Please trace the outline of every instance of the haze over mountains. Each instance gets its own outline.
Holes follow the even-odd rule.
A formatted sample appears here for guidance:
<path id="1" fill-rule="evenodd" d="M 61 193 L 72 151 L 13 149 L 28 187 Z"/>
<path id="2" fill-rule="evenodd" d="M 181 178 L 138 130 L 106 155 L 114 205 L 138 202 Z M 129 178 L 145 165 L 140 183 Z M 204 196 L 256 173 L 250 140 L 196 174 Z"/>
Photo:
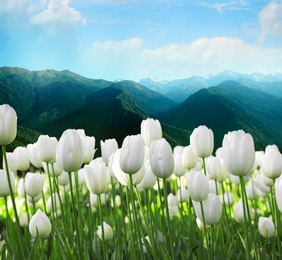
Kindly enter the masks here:
<path id="1" fill-rule="evenodd" d="M 228 71 L 227 71 L 206 77 L 194 76 L 188 78 L 180 79 L 169 81 L 164 81 L 156 79 L 149 78 L 141 79 L 139 83 L 149 88 L 165 95 L 169 97 L 175 101 L 179 103 L 183 102 L 187 98 L 194 93 L 203 88 L 207 88 L 211 86 L 215 86 L 227 80 L 231 80 L 236 81 L 248 87 L 262 90 L 270 94 L 276 95 L 282 98 L 282 90 L 281 86 L 282 82 L 282 74 L 272 74 L 266 75 L 258 73 L 248 74 L 244 74 Z"/>
<path id="2" fill-rule="evenodd" d="M 37 139 L 39 132 L 60 137 L 61 133 L 68 128 L 84 128 L 87 135 L 94 135 L 98 146 L 100 139 L 116 138 L 120 144 L 125 136 L 129 134 L 136 134 L 140 132 L 140 124 L 143 119 L 149 117 L 159 118 L 162 123 L 164 135 L 172 145 L 188 145 L 190 132 L 202 123 L 214 130 L 216 147 L 220 147 L 224 133 L 233 130 L 242 129 L 252 134 L 255 140 L 257 149 L 262 149 L 268 144 L 275 143 L 282 148 L 282 74 L 265 76 L 256 74 L 241 76 L 227 72 L 206 79 L 201 77 L 192 77 L 187 79 L 171 81 L 162 81 L 142 80 L 138 83 L 131 81 L 108 82 L 104 80 L 88 79 L 69 71 L 63 71 L 59 72 L 54 70 L 32 71 L 20 68 L 1 67 L 0 72 L 0 104 L 7 103 L 14 107 L 19 117 L 18 122 L 20 126 L 25 127 L 19 129 L 20 134 L 28 131 L 28 141 Z M 21 140 L 18 144 L 24 144 L 26 140 Z"/>

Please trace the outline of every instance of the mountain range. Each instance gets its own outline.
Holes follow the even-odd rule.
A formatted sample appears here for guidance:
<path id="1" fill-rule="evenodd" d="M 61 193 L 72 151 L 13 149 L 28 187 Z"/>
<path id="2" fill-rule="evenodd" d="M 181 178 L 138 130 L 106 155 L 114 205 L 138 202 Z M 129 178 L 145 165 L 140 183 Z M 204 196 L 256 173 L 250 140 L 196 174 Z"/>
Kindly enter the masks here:
<path id="1" fill-rule="evenodd" d="M 257 149 L 263 149 L 268 144 L 276 144 L 282 148 L 282 86 L 282 76 L 269 76 L 259 80 L 258 74 L 255 81 L 253 76 L 236 78 L 230 77 L 228 81 L 223 75 L 207 79 L 198 77 L 168 82 L 156 81 L 149 86 L 149 80 L 141 80 L 139 83 L 127 80 L 112 82 L 100 79 L 89 79 L 69 71 L 46 70 L 42 71 L 30 71 L 22 68 L 2 67 L 0 71 L 0 104 L 7 103 L 14 107 L 18 115 L 20 145 L 26 144 L 37 139 L 39 133 L 52 135 L 58 138 L 66 128 L 85 129 L 87 135 L 95 136 L 98 148 L 101 139 L 116 138 L 120 145 L 126 135 L 140 133 L 140 124 L 143 119 L 150 117 L 157 118 L 161 121 L 164 135 L 173 147 L 177 145 L 187 145 L 189 141 L 189 136 L 195 127 L 204 124 L 211 128 L 214 132 L 215 138 L 215 147 L 221 146 L 222 139 L 225 133 L 232 130 L 242 129 L 253 135 Z M 224 80 L 216 84 L 220 77 Z M 213 79 L 214 85 L 209 84 Z"/>
<path id="2" fill-rule="evenodd" d="M 282 74 L 270 74 L 266 75 L 258 73 L 248 74 L 237 73 L 230 71 L 225 71 L 220 73 L 206 77 L 194 76 L 187 78 L 168 81 L 149 78 L 141 79 L 139 83 L 172 99 L 176 102 L 181 103 L 187 98 L 191 95 L 203 88 L 207 88 L 211 86 L 215 86 L 225 81 L 230 80 L 238 82 L 248 87 L 261 90 L 270 94 L 282 97 Z"/>

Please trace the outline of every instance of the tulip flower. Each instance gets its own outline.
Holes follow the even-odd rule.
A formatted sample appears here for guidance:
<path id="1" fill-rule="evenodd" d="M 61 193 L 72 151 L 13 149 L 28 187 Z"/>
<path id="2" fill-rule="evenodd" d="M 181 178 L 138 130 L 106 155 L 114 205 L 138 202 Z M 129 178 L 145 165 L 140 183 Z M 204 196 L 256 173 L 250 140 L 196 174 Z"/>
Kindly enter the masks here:
<path id="1" fill-rule="evenodd" d="M 149 146 L 151 145 L 152 141 L 161 139 L 162 137 L 162 130 L 160 122 L 158 120 L 154 120 L 154 119 L 149 118 L 147 119 L 142 121 L 141 124 L 141 134 L 143 138 L 146 145 Z"/>
<path id="2" fill-rule="evenodd" d="M 121 167 L 120 166 L 120 150 L 122 149 L 118 149 L 115 154 L 114 157 L 114 161 L 112 167 L 112 169 L 115 175 L 115 177 L 121 184 L 125 186 L 129 186 L 130 184 L 130 178 L 128 174 L 122 171 Z M 142 181 L 145 171 L 144 164 L 143 164 L 139 171 L 136 173 L 132 175 L 133 185 L 137 185 Z"/>
<path id="3" fill-rule="evenodd" d="M 265 153 L 262 160 L 262 166 L 263 172 L 267 177 L 271 179 L 275 179 L 279 177 L 281 175 L 282 171 L 282 156 L 280 152 L 278 150 L 274 149 L 271 149 Z"/>
<path id="4" fill-rule="evenodd" d="M 69 184 L 69 180 L 68 173 L 64 171 L 58 176 L 58 181 L 61 186 L 67 186 Z"/>
<path id="5" fill-rule="evenodd" d="M 223 196 L 223 200 L 225 204 L 225 205 L 230 206 L 232 206 L 234 202 L 234 198 L 232 194 L 233 193 L 231 193 L 228 191 L 224 193 Z"/>
<path id="6" fill-rule="evenodd" d="M 115 153 L 118 149 L 118 144 L 116 140 L 117 139 L 108 139 L 104 141 L 100 140 L 101 152 L 104 163 L 105 161 L 106 165 L 108 165 L 109 159 L 111 155 Z"/>
<path id="7" fill-rule="evenodd" d="M 222 166 L 219 158 L 211 156 L 206 159 L 206 164 L 207 174 L 209 178 L 213 180 L 217 180 L 220 176 L 222 171 Z"/>
<path id="8" fill-rule="evenodd" d="M 255 151 L 253 138 L 250 134 L 246 134 L 243 130 L 236 131 L 230 132 L 224 136 L 222 147 L 223 149 L 223 153 L 224 163 L 228 171 L 232 174 L 238 176 L 244 176 L 248 174 L 253 167 L 255 160 Z"/>
<path id="9" fill-rule="evenodd" d="M 14 109 L 10 106 L 6 104 L 2 105 L 0 105 L 0 145 L 7 145 L 13 142 L 16 137 L 17 131 L 17 115 Z"/>
<path id="10" fill-rule="evenodd" d="M 107 190 L 108 181 L 107 172 L 107 168 L 104 162 L 97 162 L 91 165 L 85 165 L 84 169 L 85 173 L 85 178 L 87 187 L 91 193 L 99 195 L 103 193 Z"/>
<path id="11" fill-rule="evenodd" d="M 281 177 L 279 178 L 275 181 L 275 195 L 277 206 L 281 214 L 282 214 L 282 179 Z"/>
<path id="12" fill-rule="evenodd" d="M 37 236 L 40 238 L 48 238 L 51 232 L 51 223 L 49 219 L 46 215 L 47 214 L 43 213 L 40 209 L 38 209 L 35 215 L 33 215 L 30 221 L 29 226 L 29 230 L 32 237 L 36 238 Z"/>
<path id="13" fill-rule="evenodd" d="M 27 148 L 18 146 L 13 152 L 17 159 L 16 159 L 18 164 L 17 165 L 17 169 L 20 171 L 25 171 L 29 169 L 30 165 L 30 163 Z"/>
<path id="14" fill-rule="evenodd" d="M 25 190 L 26 194 L 32 197 L 35 197 L 39 195 L 42 191 L 44 183 L 44 175 L 35 173 L 32 173 L 28 172 L 25 177 Z"/>
<path id="15" fill-rule="evenodd" d="M 104 234 L 104 240 L 107 241 L 112 239 L 113 237 L 113 231 L 110 225 L 109 225 L 105 222 L 103 222 Z M 98 226 L 97 234 L 100 239 L 103 240 L 102 230 L 102 226 L 100 226 L 102 225 Z"/>
<path id="16" fill-rule="evenodd" d="M 9 169 L 14 172 L 17 172 L 18 168 L 18 158 L 16 154 L 14 153 L 8 152 L 6 153 Z M 4 170 L 5 168 L 6 170 L 6 167 L 5 162 L 3 165 Z M 4 160 L 2 161 L 4 162 Z"/>
<path id="17" fill-rule="evenodd" d="M 198 156 L 198 157 L 203 158 L 210 156 L 212 154 L 214 146 L 214 138 L 213 131 L 205 126 L 202 125 L 197 128 L 194 129 L 190 137 L 190 144 L 193 150 Z"/>
<path id="18" fill-rule="evenodd" d="M 182 155 L 182 165 L 188 170 L 189 170 L 193 169 L 196 165 L 198 161 L 198 157 L 197 156 L 192 149 L 192 147 L 191 146 L 188 146 L 184 147 Z"/>
<path id="19" fill-rule="evenodd" d="M 187 173 L 186 177 L 187 181 L 187 188 L 190 196 L 193 200 L 197 202 L 201 202 L 207 199 L 209 192 L 209 184 L 208 179 L 203 172 L 204 171 L 192 171 L 188 173 Z"/>
<path id="20" fill-rule="evenodd" d="M 7 174 L 5 170 L 0 169 L 0 197 L 6 197 L 10 195 L 11 194 L 10 191 L 8 181 Z M 10 178 L 11 182 L 12 190 L 14 190 L 15 184 L 14 180 L 14 176 L 13 172 L 9 171 Z"/>
<path id="21" fill-rule="evenodd" d="M 31 163 L 31 164 L 37 168 L 41 168 L 42 166 L 42 161 L 38 156 L 38 152 L 37 145 L 36 143 L 34 144 L 28 144 L 27 147 L 28 156 Z"/>
<path id="22" fill-rule="evenodd" d="M 173 172 L 175 176 L 179 177 L 183 176 L 186 172 L 186 170 L 182 163 L 182 154 L 173 154 L 174 158 L 174 170 Z"/>
<path id="23" fill-rule="evenodd" d="M 81 137 L 83 150 L 83 163 L 86 164 L 90 162 L 93 158 L 96 150 L 95 149 L 95 139 L 94 137 L 84 136 L 85 137 Z"/>
<path id="24" fill-rule="evenodd" d="M 47 212 L 51 212 L 52 210 L 52 198 L 53 200 L 54 205 L 56 205 L 55 207 L 57 210 L 61 208 L 61 206 L 58 193 L 56 192 L 57 193 L 53 193 L 48 199 L 46 204 L 46 208 Z"/>
<path id="25" fill-rule="evenodd" d="M 153 141 L 151 144 L 150 151 L 150 162 L 151 168 L 156 177 L 161 178 L 167 178 L 173 173 L 174 167 L 174 160 L 172 151 L 171 147 L 167 141 L 163 138 L 162 139 Z"/>
<path id="26" fill-rule="evenodd" d="M 24 178 L 20 178 L 18 181 L 17 188 L 18 196 L 22 198 L 24 198 L 26 193 L 25 191 L 25 187 Z"/>
<path id="27" fill-rule="evenodd" d="M 242 222 L 243 224 L 245 220 L 244 217 L 244 211 L 242 199 L 240 199 L 235 206 L 234 211 L 234 217 L 235 221 L 241 224 Z M 249 218 L 247 213 L 246 213 L 246 217 L 246 221 L 249 221 Z M 245 212 L 248 212 L 247 211 L 247 209 L 245 205 Z"/>
<path id="28" fill-rule="evenodd" d="M 178 189 L 176 196 L 179 202 L 181 202 L 181 198 L 182 198 L 182 202 L 188 201 L 189 195 L 189 194 L 188 190 L 184 188 L 179 188 L 181 189 Z"/>
<path id="29" fill-rule="evenodd" d="M 275 228 L 274 224 L 272 220 L 266 217 L 260 217 L 259 220 L 258 225 L 259 233 L 265 238 L 269 239 L 275 236 Z"/>
<path id="30" fill-rule="evenodd" d="M 67 172 L 71 172 L 79 170 L 83 162 L 83 148 L 81 138 L 77 131 L 72 129 L 67 129 L 69 130 L 64 131 L 58 143 L 57 148 L 57 160 L 59 163 L 62 169 Z"/>
<path id="31" fill-rule="evenodd" d="M 151 167 L 150 162 L 149 160 L 146 160 L 144 165 L 145 167 L 144 175 L 142 180 L 138 185 L 139 188 L 142 187 L 142 189 L 148 189 L 152 188 L 155 184 L 157 180 L 157 178 L 152 171 Z"/>
<path id="32" fill-rule="evenodd" d="M 47 135 L 40 135 L 37 141 L 37 147 L 38 155 L 39 159 L 43 162 L 51 163 L 56 161 L 56 150 L 58 142 L 56 138 L 54 137 L 50 137 Z"/>
<path id="33" fill-rule="evenodd" d="M 144 157 L 145 153 L 144 146 L 144 142 L 141 135 L 133 135 L 131 136 L 127 136 L 124 140 L 122 146 L 120 150 L 120 167 L 122 171 L 128 174 L 134 174 L 138 172 L 142 166 L 144 162 Z"/>
<path id="34" fill-rule="evenodd" d="M 219 221 L 221 217 L 222 213 L 222 206 L 220 198 L 216 195 L 212 193 L 210 193 L 207 198 L 203 203 L 203 211 L 206 225 L 210 225 L 217 224 Z M 203 218 L 200 206 L 200 203 L 193 201 L 193 205 L 197 216 L 200 220 L 202 222 L 203 222 Z"/>

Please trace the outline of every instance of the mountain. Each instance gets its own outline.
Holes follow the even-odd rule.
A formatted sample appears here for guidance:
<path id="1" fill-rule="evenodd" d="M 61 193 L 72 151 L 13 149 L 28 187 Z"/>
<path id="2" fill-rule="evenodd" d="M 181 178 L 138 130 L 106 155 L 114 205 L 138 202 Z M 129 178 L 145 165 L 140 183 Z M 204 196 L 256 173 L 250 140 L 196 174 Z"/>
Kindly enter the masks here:
<path id="1" fill-rule="evenodd" d="M 216 86 L 201 90 L 187 98 L 178 108 L 165 115 L 162 115 L 161 119 L 168 123 L 180 128 L 192 130 L 196 127 L 202 124 L 206 125 L 214 131 L 215 141 L 215 147 L 221 146 L 222 140 L 225 133 L 234 130 L 242 129 L 249 133 L 254 137 L 257 149 L 263 149 L 268 144 L 274 143 L 281 147 L 282 145 L 282 133 L 280 129 L 282 128 L 282 99 L 265 93 L 259 90 L 249 88 L 234 81 L 226 81 Z"/>
<path id="2" fill-rule="evenodd" d="M 242 84 L 251 88 L 258 89 L 270 94 L 282 97 L 282 74 L 270 74 L 266 75 L 258 73 L 246 74 L 238 73 L 226 70 L 220 73 L 206 77 L 193 76 L 191 77 L 182 79 L 167 81 L 158 80 L 149 78 L 141 79 L 139 83 L 170 98 L 176 102 L 180 104 L 187 98 L 202 88 L 206 88 L 217 85 L 227 80 L 237 81 Z"/>
<path id="3" fill-rule="evenodd" d="M 139 83 L 143 85 L 168 97 L 178 103 L 182 103 L 185 99 L 199 90 L 203 88 L 205 88 L 209 86 L 205 78 L 196 76 L 191 77 L 183 79 L 168 81 L 153 80 L 152 78 L 141 79 Z"/>
<path id="4" fill-rule="evenodd" d="M 92 135 L 96 137 L 97 146 L 99 146 L 99 140 L 102 140 L 110 138 L 116 138 L 120 146 L 124 138 L 128 135 L 136 134 L 140 133 L 140 125 L 143 119 L 147 118 L 149 116 L 144 109 L 144 105 L 134 97 L 126 90 L 113 85 L 90 96 L 87 101 L 88 104 L 82 108 L 78 109 L 55 121 L 50 123 L 46 131 L 55 136 L 59 137 L 64 130 L 69 128 L 84 129 L 88 135 Z M 165 136 L 172 146 L 174 146 L 180 143 L 187 144 L 190 132 L 183 130 L 164 124 L 163 125 L 163 131 Z"/>
<path id="5" fill-rule="evenodd" d="M 90 94 L 95 92 L 112 84 L 113 83 L 103 80 L 94 80 L 85 78 L 79 75 L 66 70 L 61 72 L 52 70 L 36 71 L 30 71 L 25 69 L 19 68 L 2 67 L 0 70 L 0 102 L 9 104 L 14 107 L 18 114 L 19 118 L 19 123 L 23 124 L 28 121 L 27 126 L 44 124 L 45 121 L 52 120 L 71 111 L 83 106 L 85 103 L 85 97 Z"/>
<path id="6" fill-rule="evenodd" d="M 94 135 L 98 141 L 103 139 L 116 137 L 120 143 L 126 135 L 140 132 L 140 124 L 143 119 L 166 111 L 176 106 L 176 103 L 168 98 L 137 83 L 132 81 L 126 81 L 111 82 L 103 80 L 94 80 L 85 78 L 77 74 L 67 71 L 43 70 L 45 71 L 31 71 L 20 68 L 14 68 L 4 67 L 0 69 L 0 102 L 9 104 L 14 107 L 17 112 L 19 125 L 38 131 L 45 134 L 53 135 L 59 138 L 62 132 L 68 128 L 81 128 L 85 129 L 88 135 Z M 169 133 L 163 133 L 170 140 L 172 145 L 176 145 L 179 142 L 180 138 L 185 139 L 189 132 L 181 130 L 165 125 Z"/>

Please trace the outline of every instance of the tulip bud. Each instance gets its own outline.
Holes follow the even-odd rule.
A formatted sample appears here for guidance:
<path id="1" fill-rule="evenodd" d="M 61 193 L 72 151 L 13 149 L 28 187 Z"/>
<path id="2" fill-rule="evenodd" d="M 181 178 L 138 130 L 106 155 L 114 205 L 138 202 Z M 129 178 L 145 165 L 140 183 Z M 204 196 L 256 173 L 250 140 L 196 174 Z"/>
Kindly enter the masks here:
<path id="1" fill-rule="evenodd" d="M 81 137 L 83 150 L 83 163 L 86 164 L 90 162 L 93 159 L 95 151 L 95 139 L 94 137 L 84 136 L 85 137 Z"/>
<path id="2" fill-rule="evenodd" d="M 42 162 L 40 158 L 39 160 L 37 148 L 37 144 L 36 143 L 34 144 L 28 144 L 27 146 L 28 156 L 31 163 L 31 164 L 37 168 L 41 168 L 42 166 Z"/>
<path id="3" fill-rule="evenodd" d="M 242 222 L 243 224 L 245 220 L 243 206 L 242 199 L 240 199 L 235 206 L 234 211 L 234 217 L 235 221 L 241 224 Z M 248 218 L 247 209 L 245 205 L 246 219 L 248 222 L 249 216 Z"/>
<path id="4" fill-rule="evenodd" d="M 17 159 L 18 164 L 17 165 L 17 169 L 20 171 L 25 171 L 29 169 L 30 165 L 30 163 L 27 150 L 25 147 L 21 147 L 19 146 L 13 152 Z"/>
<path id="5" fill-rule="evenodd" d="M 181 202 L 181 198 L 182 198 L 182 202 L 188 201 L 189 195 L 189 194 L 188 190 L 184 188 L 179 188 L 181 189 L 178 189 L 176 196 L 179 202 Z"/>
<path id="6" fill-rule="evenodd" d="M 6 153 L 8 164 L 9 169 L 14 172 L 17 172 L 18 168 L 18 158 L 16 154 L 14 153 L 8 152 Z M 5 163 L 3 163 L 3 168 L 6 169 L 6 167 Z M 4 162 L 4 158 L 3 161 Z"/>
<path id="7" fill-rule="evenodd" d="M 105 222 L 103 222 L 104 236 L 104 240 L 107 241 L 112 239 L 113 237 L 113 231 L 110 225 L 109 225 Z M 102 228 L 101 224 L 100 226 L 98 226 L 97 234 L 100 239 L 103 240 Z"/>
<path id="8" fill-rule="evenodd" d="M 104 142 L 101 140 L 100 142 L 102 158 L 106 165 L 108 165 L 109 159 L 111 155 L 115 153 L 118 149 L 118 144 L 116 140 L 117 139 L 108 139 Z"/>
<path id="9" fill-rule="evenodd" d="M 233 193 L 231 193 L 228 191 L 224 193 L 223 197 L 224 203 L 228 206 L 232 206 L 234 202 L 234 198 L 232 194 Z"/>
<path id="10" fill-rule="evenodd" d="M 128 174 L 134 174 L 138 172 L 142 166 L 144 162 L 144 157 L 145 153 L 144 146 L 144 142 L 141 135 L 131 135 L 133 136 L 128 136 L 124 139 L 120 152 L 120 166 L 122 170 L 123 171 Z"/>
<path id="11" fill-rule="evenodd" d="M 275 236 L 275 229 L 274 224 L 272 220 L 266 217 L 260 217 L 259 219 L 258 226 L 260 234 L 264 237 L 268 239 L 269 239 Z"/>
<path id="12" fill-rule="evenodd" d="M 205 222 L 206 225 L 210 225 L 217 224 L 219 221 L 221 217 L 222 213 L 222 206 L 220 198 L 216 195 L 212 193 L 211 192 L 208 196 L 207 201 L 206 199 L 203 203 L 203 210 L 204 214 Z M 192 201 L 194 206 L 197 217 L 203 222 L 203 217 L 201 209 L 200 204 L 199 202 Z"/>
<path id="13" fill-rule="evenodd" d="M 10 191 L 8 181 L 7 174 L 5 170 L 0 169 L 0 197 L 6 197 L 10 195 Z M 13 172 L 9 171 L 9 174 L 11 182 L 12 190 L 14 190 L 15 184 L 14 180 L 14 176 Z"/>
<path id="14" fill-rule="evenodd" d="M 174 160 L 171 147 L 167 141 L 163 138 L 162 139 L 153 141 L 151 144 L 150 151 L 150 162 L 151 168 L 155 176 L 159 178 L 167 178 L 173 173 L 174 167 Z"/>
<path id="15" fill-rule="evenodd" d="M 186 171 L 186 170 L 182 163 L 182 154 L 173 154 L 174 158 L 174 170 L 173 172 L 175 176 L 180 177 L 184 175 Z"/>
<path id="16" fill-rule="evenodd" d="M 51 231 L 51 223 L 49 219 L 46 215 L 47 214 L 43 213 L 40 209 L 38 209 L 35 215 L 33 215 L 30 221 L 29 226 L 29 230 L 31 235 L 35 238 L 36 238 L 38 234 L 39 239 L 40 238 L 46 238 L 50 235 Z"/>
<path id="17" fill-rule="evenodd" d="M 197 202 L 201 202 L 207 199 L 209 192 L 209 183 L 207 178 L 203 172 L 202 171 L 196 172 L 198 171 L 191 171 L 186 175 L 187 183 L 187 188 L 190 196 L 193 200 Z"/>
<path id="18" fill-rule="evenodd" d="M 120 150 L 122 149 L 118 149 L 115 154 L 114 157 L 114 161 L 112 167 L 112 169 L 114 173 L 116 178 L 121 184 L 125 186 L 129 186 L 130 185 L 130 181 L 129 174 L 126 173 L 121 170 L 120 163 Z M 144 175 L 145 169 L 143 164 L 139 171 L 136 173 L 132 175 L 133 184 L 136 185 L 138 185 L 141 181 Z"/>
<path id="19" fill-rule="evenodd" d="M 160 122 L 158 120 L 154 120 L 154 119 L 149 118 L 147 119 L 142 121 L 141 124 L 141 134 L 143 138 L 146 145 L 149 146 L 151 145 L 152 141 L 161 139 L 162 137 L 162 130 Z"/>
<path id="20" fill-rule="evenodd" d="M 63 171 L 61 174 L 61 175 L 58 176 L 58 181 L 61 186 L 67 186 L 69 183 L 69 177 L 67 172 Z"/>
<path id="21" fill-rule="evenodd" d="M 190 144 L 193 150 L 198 156 L 198 157 L 203 158 L 210 156 L 212 154 L 214 146 L 214 138 L 213 131 L 205 126 L 202 125 L 197 128 L 194 129 L 190 137 Z"/>
<path id="22" fill-rule="evenodd" d="M 52 196 L 49 197 L 46 204 L 46 208 L 47 212 L 51 212 L 52 210 L 52 200 L 53 198 L 53 202 L 55 206 L 55 207 L 57 210 L 61 208 L 61 206 L 58 193 L 56 192 L 57 193 L 53 193 Z"/>
<path id="23" fill-rule="evenodd" d="M 16 137 L 17 131 L 17 115 L 14 109 L 10 106 L 6 104 L 2 105 L 0 105 L 0 145 L 7 145 L 13 142 Z"/>
<path id="24" fill-rule="evenodd" d="M 222 147 L 223 149 L 223 153 L 224 163 L 228 171 L 232 174 L 238 176 L 244 176 L 248 174 L 253 167 L 255 159 L 255 151 L 253 138 L 250 134 L 246 134 L 243 130 L 236 131 L 230 132 L 224 136 Z"/>
<path id="25" fill-rule="evenodd" d="M 29 171 L 25 177 L 25 190 L 26 194 L 32 197 L 35 197 L 39 195 L 42 191 L 44 183 L 44 175 L 35 173 L 31 173 Z"/>
<path id="26" fill-rule="evenodd" d="M 41 161 L 51 163 L 56 161 L 56 150 L 58 142 L 56 138 L 54 137 L 50 137 L 47 135 L 40 135 L 37 142 L 37 146 L 38 156 Z"/>
<path id="27" fill-rule="evenodd" d="M 17 192 L 18 192 L 18 196 L 22 198 L 24 198 L 26 193 L 25 192 L 25 187 L 24 178 L 20 178 L 18 181 Z"/>
<path id="28" fill-rule="evenodd" d="M 220 159 L 216 157 L 211 156 L 206 159 L 206 165 L 207 173 L 210 179 L 217 180 L 220 176 L 222 171 L 222 167 L 221 164 Z"/>
<path id="29" fill-rule="evenodd" d="M 79 170 L 83 162 L 83 150 L 81 138 L 77 132 L 76 130 L 68 129 L 62 135 L 58 143 L 57 148 L 57 160 L 59 163 L 62 169 L 67 172 L 71 172 Z"/>
<path id="30" fill-rule="evenodd" d="M 91 193 L 96 194 L 98 195 L 103 193 L 107 190 L 108 180 L 107 174 L 107 170 L 106 166 L 104 162 L 99 162 L 101 163 L 96 162 L 91 165 L 85 165 L 84 169 L 85 173 L 85 178 L 87 187 Z"/>
<path id="31" fill-rule="evenodd" d="M 151 161 L 147 160 L 145 162 L 145 170 L 144 175 L 142 181 L 137 185 L 144 189 L 148 189 L 152 188 L 155 184 L 157 180 L 157 178 L 152 171 L 151 167 L 150 162 Z"/>
<path id="32" fill-rule="evenodd" d="M 279 177 L 281 175 L 282 171 L 282 157 L 281 153 L 277 150 L 276 149 L 272 149 L 270 150 L 264 154 L 262 161 L 262 166 L 263 172 L 267 177 L 271 179 L 275 179 Z"/>
<path id="33" fill-rule="evenodd" d="M 282 214 L 282 179 L 281 177 L 279 178 L 275 181 L 275 194 L 277 206 L 281 214 Z"/>
<path id="34" fill-rule="evenodd" d="M 211 227 L 209 226 L 211 225 L 204 225 L 202 221 L 197 217 L 196 219 L 196 223 L 199 229 L 203 231 L 207 228 Z"/>
<path id="35" fill-rule="evenodd" d="M 193 169 L 196 165 L 198 161 L 198 157 L 197 156 L 193 151 L 191 146 L 187 146 L 185 147 L 184 147 L 182 155 L 182 165 L 188 170 L 189 170 Z"/>

